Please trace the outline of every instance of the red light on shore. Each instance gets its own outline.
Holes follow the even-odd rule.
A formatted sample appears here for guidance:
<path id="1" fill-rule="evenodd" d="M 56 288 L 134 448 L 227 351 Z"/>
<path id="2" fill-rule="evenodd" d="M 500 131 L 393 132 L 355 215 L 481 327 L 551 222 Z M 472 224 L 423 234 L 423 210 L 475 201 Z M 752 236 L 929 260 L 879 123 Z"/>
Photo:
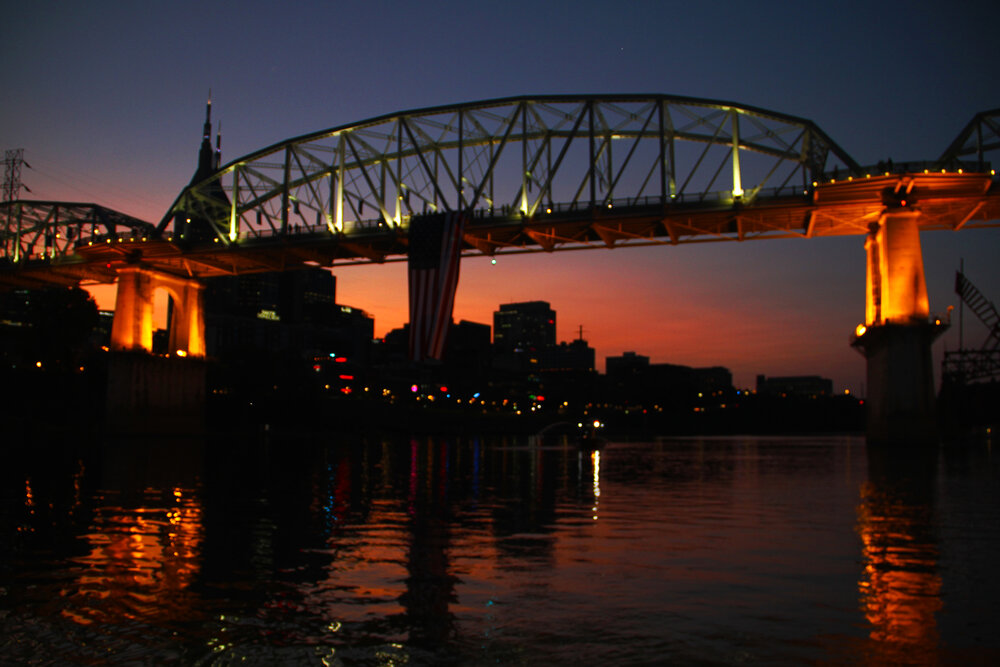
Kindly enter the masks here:
<path id="1" fill-rule="evenodd" d="M 352 375 L 342 374 L 337 377 L 342 380 L 353 380 L 354 376 Z"/>

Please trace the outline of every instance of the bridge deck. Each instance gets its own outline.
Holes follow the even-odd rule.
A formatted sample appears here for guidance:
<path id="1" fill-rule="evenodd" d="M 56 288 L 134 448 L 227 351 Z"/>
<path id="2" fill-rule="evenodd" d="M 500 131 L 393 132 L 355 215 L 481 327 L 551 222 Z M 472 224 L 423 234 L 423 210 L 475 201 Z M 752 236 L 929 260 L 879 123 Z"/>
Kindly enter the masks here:
<path id="1" fill-rule="evenodd" d="M 802 195 L 758 199 L 751 204 L 694 203 L 613 205 L 601 208 L 552 206 L 530 219 L 488 211 L 475 211 L 465 228 L 466 255 L 547 252 L 579 249 L 782 238 L 802 238 L 865 234 L 885 209 L 886 190 L 908 199 L 920 213 L 920 230 L 956 230 L 966 227 L 1000 226 L 1000 184 L 995 184 L 990 174 L 917 173 L 887 175 L 818 184 Z M 74 254 L 60 258 L 27 260 L 0 269 L 0 285 L 33 287 L 48 284 L 75 284 L 83 281 L 114 282 L 117 269 L 132 263 L 173 274 L 198 278 L 300 268 L 404 260 L 407 252 L 407 228 L 374 223 L 345 233 L 332 233 L 324 227 L 302 229 L 296 233 L 241 240 L 229 246 L 217 240 L 188 247 L 163 238 L 93 238 L 78 241 Z"/>

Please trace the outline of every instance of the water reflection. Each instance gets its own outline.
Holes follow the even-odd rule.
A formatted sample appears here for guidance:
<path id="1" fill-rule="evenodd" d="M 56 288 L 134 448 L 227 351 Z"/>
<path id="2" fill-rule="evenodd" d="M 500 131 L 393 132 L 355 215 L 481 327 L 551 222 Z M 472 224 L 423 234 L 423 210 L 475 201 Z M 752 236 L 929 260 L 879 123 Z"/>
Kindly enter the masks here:
<path id="1" fill-rule="evenodd" d="M 410 641 L 418 646 L 438 646 L 453 633 L 453 617 L 448 606 L 455 601 L 454 586 L 457 578 L 450 573 L 448 554 L 451 536 L 448 506 L 448 490 L 450 454 L 448 442 L 427 443 L 425 456 L 420 456 L 420 443 L 414 439 L 410 444 L 411 456 L 409 505 L 410 527 L 406 558 L 407 577 L 405 581 L 406 590 L 399 599 L 406 610 Z"/>
<path id="2" fill-rule="evenodd" d="M 609 444 L 602 452 L 581 452 L 575 443 L 305 436 L 218 439 L 209 443 L 123 443 L 106 447 L 97 458 L 0 470 L 0 528 L 15 539 L 0 542 L 0 655 L 15 664 L 43 654 L 58 662 L 95 663 L 112 654 L 118 662 L 204 664 L 257 663 L 425 664 L 678 663 L 907 663 L 952 659 L 954 643 L 977 621 L 984 639 L 966 643 L 971 653 L 992 641 L 987 611 L 995 603 L 996 579 L 986 547 L 1000 544 L 995 467 L 946 455 L 940 472 L 933 458 L 888 459 L 867 451 L 858 439 L 693 439 Z"/>
<path id="3" fill-rule="evenodd" d="M 110 492 L 101 496 L 89 531 L 79 537 L 88 544 L 89 552 L 71 560 L 78 568 L 76 579 L 59 592 L 64 600 L 63 615 L 81 624 L 102 623 L 121 623 L 127 620 L 170 621 L 190 618 L 192 604 L 187 591 L 198 574 L 203 530 L 200 501 L 197 489 L 177 487 L 167 492 L 151 489 L 147 490 L 141 504 L 123 503 L 120 495 Z"/>
<path id="4" fill-rule="evenodd" d="M 868 448 L 869 480 L 861 487 L 861 502 L 858 508 L 858 529 L 863 545 L 864 572 L 859 584 L 862 608 L 870 625 L 870 639 L 877 643 L 877 651 L 880 657 L 891 662 L 908 662 L 930 660 L 939 647 L 940 639 L 936 616 L 942 609 L 942 579 L 938 570 L 939 550 L 933 514 L 937 452 L 915 448 L 905 451 Z"/>
<path id="5" fill-rule="evenodd" d="M 194 598 L 188 590 L 199 573 L 203 530 L 200 484 L 197 480 L 201 443 L 168 441 L 145 443 L 140 448 L 133 443 L 110 442 L 104 449 L 101 489 L 92 498 L 93 514 L 86 531 L 77 537 L 86 546 L 83 553 L 70 559 L 75 577 L 58 592 L 63 603 L 62 615 L 79 624 L 118 623 L 134 620 L 171 622 L 191 618 Z M 74 494 L 79 496 L 79 480 L 74 477 Z"/>
<path id="6" fill-rule="evenodd" d="M 601 491 L 600 490 L 600 451 L 596 450 L 590 453 L 593 472 L 592 478 L 593 498 L 593 505 L 592 509 L 594 522 L 598 520 L 598 511 Z"/>

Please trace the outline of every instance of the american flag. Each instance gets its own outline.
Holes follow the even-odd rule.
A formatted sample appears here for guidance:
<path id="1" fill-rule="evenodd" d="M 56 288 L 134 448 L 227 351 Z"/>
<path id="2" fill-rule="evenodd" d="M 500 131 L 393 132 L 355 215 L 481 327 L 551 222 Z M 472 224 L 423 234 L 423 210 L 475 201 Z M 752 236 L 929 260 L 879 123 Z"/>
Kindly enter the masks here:
<path id="1" fill-rule="evenodd" d="M 451 322 L 455 294 L 458 282 L 464 222 L 463 214 L 455 212 L 414 216 L 410 222 L 408 259 L 410 332 L 409 339 L 410 358 L 415 361 L 442 358 L 448 329 Z"/>

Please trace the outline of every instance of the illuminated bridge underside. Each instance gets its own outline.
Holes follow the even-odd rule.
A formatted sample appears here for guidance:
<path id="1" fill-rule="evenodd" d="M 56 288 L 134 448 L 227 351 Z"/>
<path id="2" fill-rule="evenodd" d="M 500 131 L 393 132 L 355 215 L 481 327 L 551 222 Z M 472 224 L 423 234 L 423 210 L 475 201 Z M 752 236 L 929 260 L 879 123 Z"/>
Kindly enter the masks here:
<path id="1" fill-rule="evenodd" d="M 0 204 L 0 278 L 0 284 L 12 284 L 28 287 L 44 284 L 60 284 L 71 285 L 93 278 L 95 270 L 91 260 L 78 255 L 77 250 L 91 238 L 152 240 L 156 233 L 155 227 L 149 223 L 93 203 L 83 203 L 40 201 L 17 201 Z M 114 270 L 108 270 L 104 275 L 114 278 Z"/>
<path id="2" fill-rule="evenodd" d="M 866 234 L 883 212 L 882 191 L 889 187 L 916 196 L 921 231 L 1000 226 L 1000 193 L 991 191 L 991 177 L 979 174 L 905 174 L 840 181 L 816 186 L 811 195 L 758 201 L 749 207 L 676 205 L 664 209 L 655 205 L 544 212 L 529 221 L 516 216 L 472 217 L 465 232 L 466 256 L 650 245 L 785 238 L 802 238 Z M 83 280 L 113 283 L 120 268 L 134 263 L 188 278 L 284 270 L 313 266 L 326 266 L 401 260 L 407 256 L 407 230 L 377 225 L 347 234 L 303 230 L 287 237 L 265 237 L 227 246 L 219 242 L 208 242 L 187 248 L 168 240 L 124 236 L 78 247 L 75 255 L 26 263 L 18 272 L 6 275 L 5 282 L 28 286 L 40 282 L 71 284 Z"/>
<path id="3" fill-rule="evenodd" d="M 991 182 L 990 176 L 967 174 L 916 174 L 866 178 L 815 187 L 812 196 L 760 201 L 749 207 L 700 208 L 680 205 L 664 210 L 657 206 L 618 207 L 544 213 L 533 219 L 472 217 L 465 231 L 466 255 L 518 253 L 647 245 L 785 238 L 801 238 L 866 234 L 884 211 L 881 192 L 886 188 L 907 190 L 917 197 L 921 230 L 953 230 L 1000 225 L 1000 194 L 988 192 Z M 406 231 L 379 226 L 350 234 L 303 231 L 293 238 L 265 238 L 228 247 L 216 242 L 183 252 L 173 243 L 122 242 L 82 248 L 78 251 L 94 263 L 100 273 L 140 251 L 144 263 L 175 274 L 205 276 L 282 270 L 304 266 L 380 262 L 406 259 L 407 243 Z"/>

